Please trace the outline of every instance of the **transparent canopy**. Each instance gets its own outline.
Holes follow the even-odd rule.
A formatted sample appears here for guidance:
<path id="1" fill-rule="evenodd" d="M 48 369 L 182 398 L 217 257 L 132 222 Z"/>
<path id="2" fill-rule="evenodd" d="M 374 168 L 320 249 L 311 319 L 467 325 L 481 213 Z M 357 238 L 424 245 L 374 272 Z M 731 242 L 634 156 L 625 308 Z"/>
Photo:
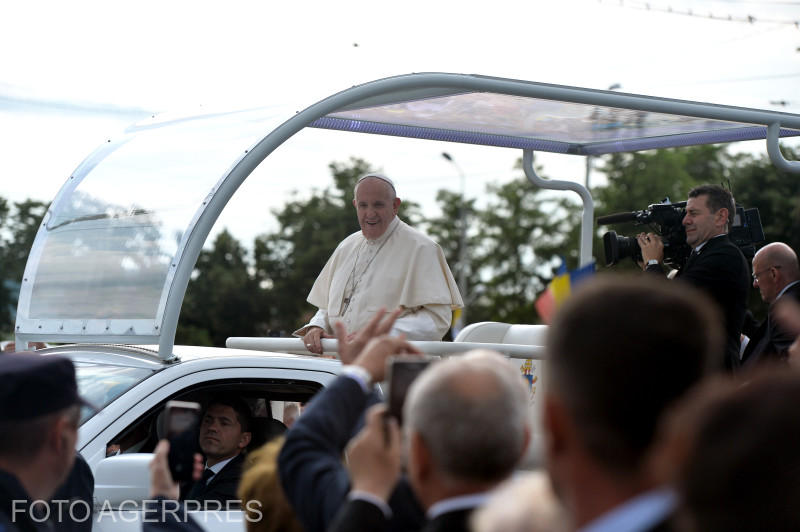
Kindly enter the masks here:
<path id="1" fill-rule="evenodd" d="M 766 138 L 766 127 L 757 123 L 740 122 L 592 104 L 566 102 L 531 97 L 481 92 L 469 92 L 425 97 L 415 93 L 415 100 L 383 103 L 332 113 L 311 123 L 312 127 L 493 146 L 582 155 L 597 155 L 609 153 L 702 144 L 760 139 Z M 800 129 L 781 128 L 781 136 L 799 136 Z"/>
<path id="2" fill-rule="evenodd" d="M 76 169 L 51 205 L 29 255 L 19 299 L 16 331 L 18 340 L 158 343 L 162 357 L 171 352 L 180 306 L 195 261 L 214 222 L 237 188 L 263 159 L 302 128 L 311 127 L 584 155 L 769 137 L 768 126 L 780 136 L 800 136 L 800 115 L 674 100 L 521 81 L 454 74 L 415 74 L 375 81 L 333 95 L 296 114 L 277 107 L 189 117 L 160 117 L 130 128 L 122 138 L 101 146 Z"/>
<path id="3" fill-rule="evenodd" d="M 23 282 L 17 326 L 22 330 L 32 330 L 45 334 L 131 336 L 157 337 L 162 313 L 184 234 L 192 228 L 203 206 L 233 165 L 271 128 L 279 124 L 284 117 L 272 108 L 257 111 L 230 113 L 191 118 L 153 120 L 129 129 L 125 137 L 101 147 L 80 166 L 70 178 L 51 207 L 37 236 Z"/>

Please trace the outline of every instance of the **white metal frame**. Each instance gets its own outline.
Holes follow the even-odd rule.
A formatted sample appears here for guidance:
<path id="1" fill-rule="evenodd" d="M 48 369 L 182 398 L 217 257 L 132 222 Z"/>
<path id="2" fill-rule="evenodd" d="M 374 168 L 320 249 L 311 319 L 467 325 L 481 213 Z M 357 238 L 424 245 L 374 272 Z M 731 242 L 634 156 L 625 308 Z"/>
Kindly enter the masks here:
<path id="1" fill-rule="evenodd" d="M 274 150 L 295 134 L 316 120 L 336 111 L 388 101 L 411 99 L 423 93 L 455 94 L 461 92 L 486 92 L 669 114 L 739 122 L 766 126 L 768 152 L 774 164 L 784 170 L 800 174 L 800 162 L 786 162 L 779 150 L 780 127 L 800 130 L 800 115 L 660 98 L 472 75 L 437 73 L 403 75 L 374 81 L 342 91 L 312 105 L 280 125 L 249 150 L 245 150 L 229 171 L 209 193 L 184 234 L 165 285 L 156 320 L 147 334 L 123 335 L 114 336 L 113 341 L 136 343 L 158 342 L 160 357 L 166 360 L 171 357 L 180 310 L 191 273 L 208 235 L 221 212 L 238 188 L 256 167 Z M 575 190 L 585 202 L 582 221 L 580 261 L 582 265 L 590 261 L 593 206 L 588 190 L 578 185 L 539 179 L 532 167 L 532 151 L 524 150 L 525 172 L 531 182 L 543 187 Z M 64 341 L 83 341 L 108 342 L 113 339 L 104 335 L 74 334 L 58 334 L 54 324 L 48 324 L 44 333 L 42 323 L 34 327 L 18 322 L 16 331 L 18 346 L 37 339 Z M 110 151 L 99 151 L 79 167 L 86 170 Z M 19 305 L 30 301 L 30 287 L 23 282 Z M 56 201 L 72 186 L 68 181 Z"/>

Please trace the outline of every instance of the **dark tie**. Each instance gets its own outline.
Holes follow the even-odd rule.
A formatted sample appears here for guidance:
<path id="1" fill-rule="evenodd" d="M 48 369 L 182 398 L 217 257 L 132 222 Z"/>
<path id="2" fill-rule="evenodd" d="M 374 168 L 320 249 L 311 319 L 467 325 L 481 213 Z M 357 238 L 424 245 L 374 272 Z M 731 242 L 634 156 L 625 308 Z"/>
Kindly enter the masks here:
<path id="1" fill-rule="evenodd" d="M 200 498 L 205 491 L 207 485 L 210 480 L 215 474 L 210 468 L 205 468 L 202 475 L 201 479 L 194 484 L 186 497 L 186 500 L 196 500 Z"/>

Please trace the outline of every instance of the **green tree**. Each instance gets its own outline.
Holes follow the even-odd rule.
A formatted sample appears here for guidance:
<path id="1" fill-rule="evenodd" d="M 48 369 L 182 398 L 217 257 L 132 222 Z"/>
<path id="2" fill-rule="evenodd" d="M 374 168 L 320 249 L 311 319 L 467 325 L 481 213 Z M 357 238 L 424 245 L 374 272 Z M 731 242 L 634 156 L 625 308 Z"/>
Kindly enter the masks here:
<path id="1" fill-rule="evenodd" d="M 606 156 L 601 167 L 607 178 L 607 185 L 593 189 L 593 196 L 597 204 L 598 215 L 643 209 L 650 204 L 659 202 L 667 197 L 673 202 L 685 201 L 688 191 L 697 184 L 708 183 L 723 184 L 731 177 L 731 162 L 735 159 L 726 153 L 724 147 L 712 145 L 629 153 L 617 153 Z"/>
<path id="2" fill-rule="evenodd" d="M 39 201 L 27 199 L 21 202 L 15 202 L 13 210 L 9 210 L 6 204 L 6 215 L 0 214 L 0 221 L 3 230 L 2 255 L 0 255 L 0 269 L 5 279 L 21 280 L 30 250 L 49 204 Z"/>
<path id="3" fill-rule="evenodd" d="M 10 334 L 14 326 L 11 309 L 16 306 L 18 294 L 18 285 L 22 279 L 29 252 L 48 206 L 46 203 L 30 199 L 13 203 L 13 209 L 6 200 L 0 197 L 0 333 Z"/>
<path id="4" fill-rule="evenodd" d="M 473 254 L 473 267 L 479 271 L 481 282 L 476 288 L 477 298 L 468 310 L 468 322 L 494 320 L 515 323 L 532 323 L 536 321 L 536 313 L 533 303 L 552 276 L 553 268 L 560 264 L 559 256 L 564 257 L 571 268 L 577 267 L 578 258 L 578 220 L 580 209 L 575 200 L 562 193 L 556 193 L 536 188 L 523 177 L 502 185 L 488 185 L 487 190 L 490 197 L 487 207 L 480 212 L 480 244 Z"/>
<path id="5" fill-rule="evenodd" d="M 800 250 L 800 181 L 797 176 L 777 169 L 766 155 L 755 157 L 748 155 L 740 158 L 733 172 L 732 185 L 736 201 L 746 208 L 758 207 L 766 242 L 782 241 L 788 244 L 796 251 Z M 800 160 L 800 150 L 796 151 L 787 148 L 783 150 L 786 159 Z"/>
<path id="6" fill-rule="evenodd" d="M 212 249 L 201 251 L 185 296 L 176 336 L 176 343 L 189 343 L 193 345 L 207 345 L 224 346 L 228 336 L 254 336 L 263 334 L 258 307 L 258 283 L 250 273 L 246 250 L 226 229 L 215 238 Z"/>
<path id="7" fill-rule="evenodd" d="M 0 331 L 0 335 L 7 334 L 13 329 L 12 316 L 12 296 L 7 279 L 8 273 L 5 269 L 4 259 L 5 255 L 6 240 L 0 234 Z M 8 202 L 5 198 L 0 197 L 0 228 L 5 228 L 10 210 Z"/>
<path id="8" fill-rule="evenodd" d="M 436 200 L 440 211 L 440 216 L 426 218 L 425 223 L 426 233 L 434 239 L 442 248 L 448 263 L 457 282 L 463 277 L 466 282 L 466 287 L 459 286 L 466 304 L 469 305 L 473 288 L 479 284 L 479 280 L 476 269 L 472 265 L 472 250 L 479 248 L 480 236 L 473 227 L 478 214 L 475 205 L 475 199 L 465 200 L 460 194 L 443 189 L 437 192 Z M 464 250 L 464 262 L 460 261 L 462 254 L 462 219 L 465 227 Z"/>

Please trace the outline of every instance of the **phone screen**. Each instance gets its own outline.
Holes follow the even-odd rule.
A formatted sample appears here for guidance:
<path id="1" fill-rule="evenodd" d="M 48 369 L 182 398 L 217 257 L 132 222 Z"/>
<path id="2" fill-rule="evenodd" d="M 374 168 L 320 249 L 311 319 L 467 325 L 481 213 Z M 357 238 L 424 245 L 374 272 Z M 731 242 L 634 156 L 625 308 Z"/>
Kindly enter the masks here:
<path id="1" fill-rule="evenodd" d="M 424 369 L 430 364 L 431 360 L 429 359 L 417 357 L 397 357 L 391 360 L 389 371 L 389 391 L 388 395 L 389 413 L 398 420 L 398 423 L 402 425 L 403 419 L 402 412 L 408 390 L 411 384 Z"/>
<path id="2" fill-rule="evenodd" d="M 191 480 L 194 466 L 194 455 L 198 448 L 198 431 L 201 408 L 200 403 L 177 401 L 170 401 L 166 404 L 165 413 L 165 420 L 166 436 L 170 443 L 170 447 L 168 459 L 171 474 L 175 481 Z"/>

